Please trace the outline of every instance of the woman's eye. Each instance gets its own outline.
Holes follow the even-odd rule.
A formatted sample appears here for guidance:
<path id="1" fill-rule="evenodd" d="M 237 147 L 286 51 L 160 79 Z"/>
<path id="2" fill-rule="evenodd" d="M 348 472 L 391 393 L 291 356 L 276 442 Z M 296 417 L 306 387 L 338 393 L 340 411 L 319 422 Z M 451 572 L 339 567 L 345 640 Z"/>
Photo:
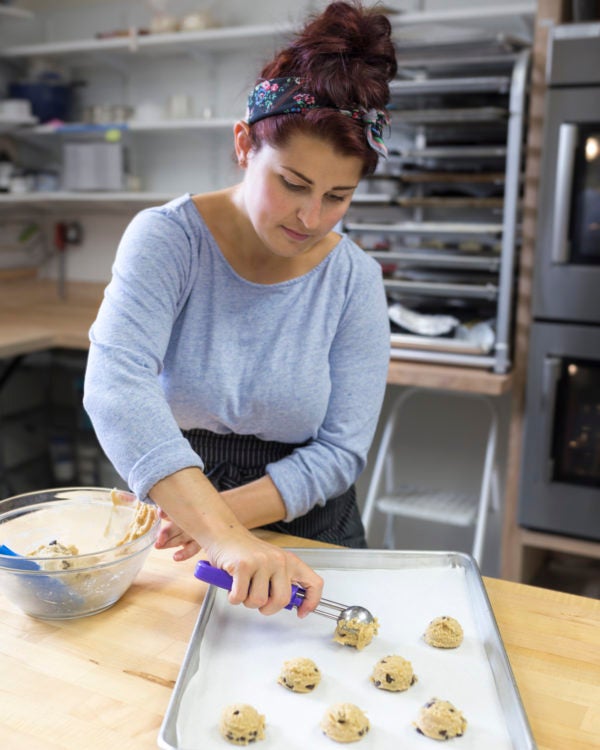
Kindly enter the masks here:
<path id="1" fill-rule="evenodd" d="M 304 189 L 304 187 L 305 186 L 290 182 L 284 178 L 282 178 L 282 181 L 285 187 L 293 191 L 300 191 Z"/>
<path id="2" fill-rule="evenodd" d="M 346 196 L 333 195 L 329 195 L 328 198 L 333 201 L 336 202 L 343 202 L 346 200 Z"/>

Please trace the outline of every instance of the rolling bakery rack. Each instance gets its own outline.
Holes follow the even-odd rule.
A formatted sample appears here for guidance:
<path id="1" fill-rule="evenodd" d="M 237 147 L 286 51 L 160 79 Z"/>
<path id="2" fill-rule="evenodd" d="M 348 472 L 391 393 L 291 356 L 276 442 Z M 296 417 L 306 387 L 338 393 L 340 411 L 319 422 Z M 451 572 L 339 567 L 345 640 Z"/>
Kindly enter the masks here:
<path id="1" fill-rule="evenodd" d="M 342 228 L 382 265 L 390 315 L 392 359 L 480 368 L 503 374 L 510 369 L 516 262 L 520 239 L 520 205 L 529 66 L 529 41 L 514 35 L 446 29 L 443 34 L 439 28 L 424 41 L 426 31 L 402 39 L 402 29 L 396 29 L 399 74 L 391 85 L 389 157 L 358 189 Z"/>

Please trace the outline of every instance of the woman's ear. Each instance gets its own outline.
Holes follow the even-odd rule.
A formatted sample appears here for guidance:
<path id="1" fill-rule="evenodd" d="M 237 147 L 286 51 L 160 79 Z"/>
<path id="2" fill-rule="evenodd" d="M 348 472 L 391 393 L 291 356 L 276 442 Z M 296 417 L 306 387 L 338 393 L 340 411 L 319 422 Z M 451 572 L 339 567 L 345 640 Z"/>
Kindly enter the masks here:
<path id="1" fill-rule="evenodd" d="M 241 168 L 247 167 L 248 157 L 252 147 L 250 135 L 250 127 L 247 122 L 240 120 L 235 123 L 234 128 L 234 143 L 236 156 L 238 164 Z"/>

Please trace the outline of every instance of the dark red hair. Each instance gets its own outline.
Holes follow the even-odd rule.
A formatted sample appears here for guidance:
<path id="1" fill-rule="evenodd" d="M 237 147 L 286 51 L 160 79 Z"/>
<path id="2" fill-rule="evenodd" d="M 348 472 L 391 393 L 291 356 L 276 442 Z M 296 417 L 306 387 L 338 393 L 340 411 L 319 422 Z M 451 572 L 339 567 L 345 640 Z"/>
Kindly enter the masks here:
<path id="1" fill-rule="evenodd" d="M 292 76 L 306 80 L 306 90 L 314 94 L 318 100 L 331 104 L 332 109 L 313 109 L 301 114 L 285 114 L 268 117 L 252 125 L 250 129 L 253 146 L 258 150 L 264 142 L 274 147 L 282 147 L 295 132 L 310 134 L 328 140 L 336 151 L 346 155 L 360 157 L 363 162 L 363 175 L 372 173 L 377 166 L 378 154 L 368 145 L 363 123 L 335 111 L 336 108 L 359 107 L 385 110 L 389 100 L 389 81 L 395 77 L 397 69 L 395 50 L 391 37 L 391 25 L 386 16 L 357 2 L 331 2 L 321 14 L 311 19 L 288 47 L 282 50 L 263 68 L 259 79 Z"/>

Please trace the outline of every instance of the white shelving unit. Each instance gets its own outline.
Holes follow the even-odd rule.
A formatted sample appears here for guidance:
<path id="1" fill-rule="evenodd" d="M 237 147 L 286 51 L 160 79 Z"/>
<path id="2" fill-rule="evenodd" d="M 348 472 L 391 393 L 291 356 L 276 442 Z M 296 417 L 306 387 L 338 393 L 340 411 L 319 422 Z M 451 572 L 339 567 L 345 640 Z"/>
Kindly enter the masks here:
<path id="1" fill-rule="evenodd" d="M 14 45 L 0 49 L 0 63 L 18 70 L 39 57 L 91 76 L 114 70 L 125 81 L 134 67 L 144 60 L 144 65 L 160 65 L 165 60 L 179 59 L 181 65 L 217 66 L 214 55 L 242 54 L 275 48 L 295 27 L 290 23 L 272 23 L 213 28 L 201 31 L 146 35 L 132 29 L 128 36 L 106 39 L 84 39 L 72 41 Z M 103 139 L 109 131 L 118 130 L 134 149 L 138 147 L 139 139 L 155 138 L 139 147 L 142 154 L 137 160 L 145 165 L 145 154 L 149 153 L 151 159 L 184 138 L 188 138 L 189 152 L 193 160 L 195 139 L 219 138 L 231 133 L 236 117 L 217 115 L 209 117 L 193 117 L 175 120 L 168 118 L 88 125 L 81 122 L 70 122 L 63 125 L 46 124 L 38 125 L 36 121 L 0 123 L 0 132 L 12 135 L 16 143 L 35 150 L 37 161 L 52 158 L 56 162 L 60 157 L 61 144 L 70 138 L 85 139 Z M 128 211 L 167 200 L 191 188 L 182 178 L 180 186 L 168 184 L 167 190 L 161 190 L 159 176 L 164 175 L 163 164 L 155 167 L 156 179 L 149 179 L 141 192 L 132 193 L 122 192 L 75 193 L 67 192 L 0 195 L 0 211 L 11 209 L 50 211 L 77 208 L 95 211 Z M 180 164 L 172 163 L 172 173 L 191 173 L 190 159 L 179 155 Z M 217 140 L 214 144 L 205 145 L 211 159 L 216 159 L 225 149 Z M 197 169 L 206 171 L 206 163 L 200 162 Z M 227 162 L 224 169 L 232 170 L 231 165 Z"/>
<path id="2" fill-rule="evenodd" d="M 16 209 L 50 211 L 76 206 L 87 207 L 96 211 L 124 211 L 155 203 L 158 197 L 170 197 L 191 188 L 193 179 L 191 161 L 183 155 L 185 141 L 188 154 L 193 152 L 195 143 L 203 142 L 209 164 L 202 160 L 197 171 L 219 187 L 217 176 L 234 173 L 231 165 L 223 156 L 226 146 L 221 139 L 229 133 L 243 105 L 222 100 L 221 109 L 232 108 L 235 115 L 216 110 L 214 117 L 177 120 L 132 121 L 87 127 L 82 123 L 69 123 L 62 127 L 24 123 L 0 123 L 0 133 L 13 135 L 16 142 L 35 149 L 37 162 L 52 155 L 56 163 L 62 142 L 71 137 L 102 137 L 106 129 L 119 129 L 130 142 L 132 154 L 139 148 L 142 154 L 137 160 L 150 172 L 140 193 L 85 193 L 27 194 L 0 196 L 0 211 Z M 22 69 L 32 60 L 42 58 L 91 77 L 111 72 L 119 76 L 124 90 L 131 73 L 142 62 L 147 67 L 176 59 L 184 66 L 194 65 L 214 71 L 237 55 L 266 56 L 298 28 L 295 23 L 281 21 L 212 28 L 200 31 L 153 34 L 145 34 L 132 27 L 127 35 L 101 39 L 91 38 L 4 46 L 0 51 L 0 63 L 14 70 Z M 504 6 L 390 14 L 395 36 L 404 43 L 411 36 L 414 26 L 458 24 L 462 27 L 474 27 L 483 22 L 488 25 L 512 23 L 516 29 L 525 28 L 532 18 L 536 6 L 532 3 L 517 3 Z M 174 156 L 171 166 L 159 154 L 172 149 Z M 357 203 L 373 201 L 372 196 L 357 196 Z M 167 176 L 166 191 L 159 184 Z M 28 11 L 18 17 L 34 17 Z M 148 166 L 147 153 L 154 162 Z M 171 167 L 171 182 L 167 171 Z"/>

